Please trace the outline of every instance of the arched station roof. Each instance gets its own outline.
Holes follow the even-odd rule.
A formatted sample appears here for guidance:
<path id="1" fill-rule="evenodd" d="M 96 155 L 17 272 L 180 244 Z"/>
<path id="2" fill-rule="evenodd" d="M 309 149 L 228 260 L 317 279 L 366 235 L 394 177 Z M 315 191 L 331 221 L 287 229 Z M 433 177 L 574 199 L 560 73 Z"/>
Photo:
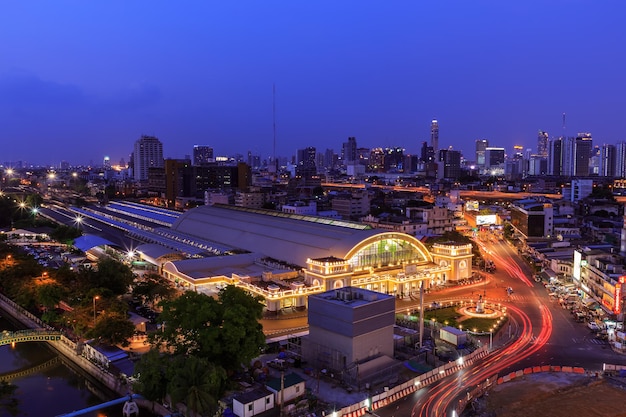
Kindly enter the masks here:
<path id="1" fill-rule="evenodd" d="M 421 242 L 404 233 L 386 232 L 357 223 L 319 217 L 288 214 L 266 210 L 248 209 L 222 205 L 196 207 L 186 212 L 172 225 L 172 229 L 183 233 L 252 252 L 261 253 L 269 257 L 304 267 L 308 258 L 322 258 L 333 256 L 345 259 L 353 254 L 366 243 L 380 238 L 393 236 L 397 239 L 406 240 L 424 255 L 424 261 L 432 261 L 431 256 Z"/>
<path id="2" fill-rule="evenodd" d="M 142 244 L 137 247 L 134 251 L 141 253 L 141 256 L 155 264 L 159 264 L 158 260 L 161 259 L 171 260 L 172 259 L 184 259 L 180 252 L 158 244 Z"/>

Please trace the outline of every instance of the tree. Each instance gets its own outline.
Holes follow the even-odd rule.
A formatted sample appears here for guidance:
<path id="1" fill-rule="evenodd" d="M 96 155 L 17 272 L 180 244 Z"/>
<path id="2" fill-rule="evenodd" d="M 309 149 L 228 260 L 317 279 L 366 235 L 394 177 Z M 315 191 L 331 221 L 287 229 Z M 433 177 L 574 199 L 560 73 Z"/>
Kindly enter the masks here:
<path id="1" fill-rule="evenodd" d="M 224 390 L 224 384 L 226 380 L 226 373 L 224 369 L 211 363 L 204 359 L 193 356 L 181 356 L 175 358 L 169 367 L 168 384 L 168 391 L 174 404 L 181 402 L 185 403 L 187 409 L 198 415 L 213 415 L 217 409 L 218 404 L 218 400 Z"/>
<path id="2" fill-rule="evenodd" d="M 225 348 L 222 353 L 222 364 L 226 363 L 225 369 L 232 369 L 228 364 L 238 365 L 242 363 L 248 364 L 251 360 L 259 355 L 260 351 L 266 344 L 262 326 L 259 321 L 262 317 L 263 307 L 260 296 L 253 297 L 241 289 L 229 284 L 219 292 L 219 300 L 224 310 L 221 339 Z"/>
<path id="3" fill-rule="evenodd" d="M 114 313 L 102 316 L 97 322 L 91 333 L 94 338 L 98 339 L 106 344 L 128 346 L 129 342 L 128 339 L 133 336 L 135 329 L 134 324 L 121 315 Z"/>
<path id="4" fill-rule="evenodd" d="M 132 292 L 133 296 L 141 297 L 149 303 L 156 303 L 162 300 L 171 298 L 176 292 L 170 281 L 166 280 L 158 274 L 151 274 L 144 276 L 143 280 L 135 284 Z"/>
<path id="5" fill-rule="evenodd" d="M 265 338 L 259 320 L 262 314 L 262 306 L 260 298 L 251 296 L 241 289 L 234 286 L 228 286 L 221 291 L 217 300 L 204 294 L 192 292 L 186 292 L 177 299 L 160 303 L 163 309 L 160 318 L 165 324 L 163 331 L 150 335 L 155 346 L 161 344 L 178 354 L 191 355 L 206 359 L 210 362 L 221 365 L 225 370 L 235 370 L 243 363 L 249 363 L 252 358 L 256 357 L 265 345 Z"/>
<path id="6" fill-rule="evenodd" d="M 512 239 L 514 233 L 514 229 L 512 225 L 508 222 L 504 224 L 503 230 L 503 234 L 505 239 L 510 240 Z"/>
<path id="7" fill-rule="evenodd" d="M 61 242 L 65 242 L 72 241 L 82 235 L 82 232 L 77 228 L 63 225 L 56 227 L 50 236 L 55 240 Z"/>
<path id="8" fill-rule="evenodd" d="M 66 289 L 60 285 L 56 283 L 47 283 L 37 287 L 37 296 L 39 303 L 48 309 L 54 308 L 64 297 L 66 293 Z"/>
<path id="9" fill-rule="evenodd" d="M 107 258 L 103 258 L 98 263 L 97 270 L 88 275 L 90 280 L 89 285 L 92 287 L 98 287 L 107 288 L 115 294 L 120 295 L 126 293 L 134 278 L 132 271 L 129 267 L 113 259 Z"/>
<path id="10" fill-rule="evenodd" d="M 140 393 L 146 398 L 151 401 L 161 401 L 166 395 L 167 382 L 166 375 L 168 362 L 164 360 L 158 349 L 150 349 L 148 352 L 142 355 L 140 360 L 135 367 L 135 375 L 139 381 L 134 386 L 135 391 Z"/>

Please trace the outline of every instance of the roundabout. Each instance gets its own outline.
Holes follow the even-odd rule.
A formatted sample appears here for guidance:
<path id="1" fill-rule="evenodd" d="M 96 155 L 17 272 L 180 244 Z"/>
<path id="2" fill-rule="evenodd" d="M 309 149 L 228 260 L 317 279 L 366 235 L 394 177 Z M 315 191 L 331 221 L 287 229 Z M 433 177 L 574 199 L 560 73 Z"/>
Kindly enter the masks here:
<path id="1" fill-rule="evenodd" d="M 469 304 L 461 307 L 457 311 L 464 316 L 476 318 L 486 318 L 490 319 L 499 318 L 504 316 L 506 308 L 499 305 L 496 308 L 496 305 L 490 305 L 483 300 L 481 295 L 479 299 L 474 305 Z"/>

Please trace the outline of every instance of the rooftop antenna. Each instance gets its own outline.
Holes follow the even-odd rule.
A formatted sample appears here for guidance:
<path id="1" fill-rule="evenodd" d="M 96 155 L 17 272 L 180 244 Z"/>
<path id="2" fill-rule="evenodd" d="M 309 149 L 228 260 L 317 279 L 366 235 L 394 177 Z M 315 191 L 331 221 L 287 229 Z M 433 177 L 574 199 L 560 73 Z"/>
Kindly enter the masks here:
<path id="1" fill-rule="evenodd" d="M 273 101 L 272 105 L 273 115 L 273 156 L 275 168 L 275 172 L 278 173 L 278 163 L 276 157 L 276 119 L 275 114 L 276 116 L 275 97 L 275 83 L 273 83 Z"/>
<path id="2" fill-rule="evenodd" d="M 566 127 L 566 112 L 562 113 L 562 121 L 563 137 L 565 137 Z"/>

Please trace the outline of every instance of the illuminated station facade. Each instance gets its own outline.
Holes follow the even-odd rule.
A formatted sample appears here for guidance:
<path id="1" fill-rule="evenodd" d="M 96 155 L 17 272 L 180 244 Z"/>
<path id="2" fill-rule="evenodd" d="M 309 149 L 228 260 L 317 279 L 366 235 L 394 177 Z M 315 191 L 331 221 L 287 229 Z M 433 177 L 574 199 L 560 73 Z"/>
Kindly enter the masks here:
<path id="1" fill-rule="evenodd" d="M 220 205 L 197 207 L 186 212 L 172 225 L 168 233 L 173 237 L 183 238 L 188 242 L 196 239 L 205 243 L 207 254 L 183 257 L 154 244 L 145 244 L 136 249 L 143 259 L 157 265 L 161 274 L 182 288 L 202 292 L 211 292 L 223 285 L 232 284 L 262 297 L 268 312 L 276 313 L 283 309 L 307 309 L 307 296 L 345 287 L 357 287 L 400 297 L 408 297 L 419 294 L 420 288 L 428 289 L 436 286 L 447 285 L 472 277 L 472 244 L 434 244 L 429 251 L 421 241 L 408 234 L 380 230 L 358 223 L 326 218 Z"/>

